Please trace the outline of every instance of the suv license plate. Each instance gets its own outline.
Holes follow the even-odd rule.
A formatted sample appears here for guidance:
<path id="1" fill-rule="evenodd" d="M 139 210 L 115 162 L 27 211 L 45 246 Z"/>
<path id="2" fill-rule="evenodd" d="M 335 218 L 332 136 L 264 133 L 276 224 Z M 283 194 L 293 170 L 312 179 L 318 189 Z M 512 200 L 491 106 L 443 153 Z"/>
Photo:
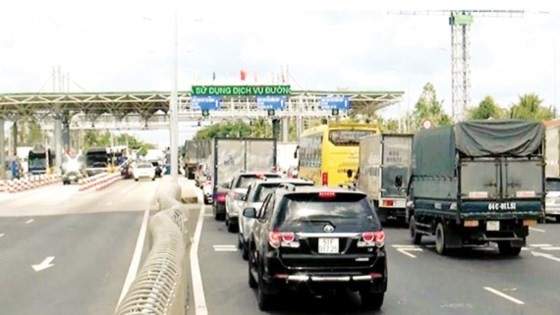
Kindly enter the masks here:
<path id="1" fill-rule="evenodd" d="M 500 222 L 498 221 L 488 221 L 486 224 L 486 230 L 489 231 L 499 231 L 500 229 Z"/>
<path id="2" fill-rule="evenodd" d="M 339 239 L 337 238 L 319 238 L 318 247 L 318 252 L 324 254 L 340 253 L 339 252 Z"/>

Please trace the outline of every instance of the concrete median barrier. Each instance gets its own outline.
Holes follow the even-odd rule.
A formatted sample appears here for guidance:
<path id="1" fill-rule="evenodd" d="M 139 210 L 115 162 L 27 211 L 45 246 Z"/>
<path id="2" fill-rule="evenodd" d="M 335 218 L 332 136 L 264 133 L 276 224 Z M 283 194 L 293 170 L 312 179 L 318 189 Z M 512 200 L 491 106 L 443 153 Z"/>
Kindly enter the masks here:
<path id="1" fill-rule="evenodd" d="M 129 314 L 157 314 L 182 315 L 186 314 L 187 294 L 187 272 L 186 268 L 187 230 L 187 214 L 181 201 L 183 197 L 183 188 L 179 185 L 171 183 L 158 191 L 157 199 L 160 211 L 150 217 L 149 222 L 149 231 L 151 238 L 151 246 L 142 266 L 118 307 L 115 313 L 116 315 Z"/>

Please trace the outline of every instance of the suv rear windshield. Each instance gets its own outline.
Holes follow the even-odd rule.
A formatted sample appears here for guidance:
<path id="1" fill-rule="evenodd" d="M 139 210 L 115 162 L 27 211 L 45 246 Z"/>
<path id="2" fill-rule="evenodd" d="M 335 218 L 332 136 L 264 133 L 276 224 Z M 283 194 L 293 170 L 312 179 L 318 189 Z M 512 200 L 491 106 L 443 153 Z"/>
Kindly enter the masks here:
<path id="1" fill-rule="evenodd" d="M 282 184 L 285 184 L 286 183 L 283 183 L 264 183 L 260 185 L 259 184 L 256 190 L 253 198 L 253 202 L 263 202 L 267 195 Z M 285 182 L 289 184 L 296 186 L 313 186 L 313 183 L 295 183 Z"/>
<path id="2" fill-rule="evenodd" d="M 365 195 L 354 193 L 339 193 L 334 197 L 324 198 L 320 198 L 318 193 L 301 193 L 299 194 L 290 194 L 285 196 L 281 203 L 278 214 L 274 223 L 275 228 L 279 228 L 283 230 L 287 229 L 294 232 L 315 232 L 324 233 L 323 229 L 325 224 L 329 223 L 335 227 L 335 232 L 356 232 L 378 230 L 381 228 L 378 218 Z"/>
<path id="3" fill-rule="evenodd" d="M 260 175 L 254 174 L 246 175 L 241 175 L 238 180 L 234 188 L 248 188 L 249 185 L 254 181 L 261 178 L 278 178 L 281 176 L 278 174 L 264 174 Z"/>

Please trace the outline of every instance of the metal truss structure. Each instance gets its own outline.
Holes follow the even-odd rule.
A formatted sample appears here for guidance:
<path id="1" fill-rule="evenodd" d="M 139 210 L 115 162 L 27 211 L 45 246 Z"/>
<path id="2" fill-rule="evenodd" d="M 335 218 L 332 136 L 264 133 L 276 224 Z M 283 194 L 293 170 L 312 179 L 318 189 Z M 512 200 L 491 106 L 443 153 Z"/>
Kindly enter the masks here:
<path id="1" fill-rule="evenodd" d="M 39 120 L 45 129 L 52 129 L 55 121 L 60 119 L 71 129 L 162 129 L 169 128 L 169 112 L 170 92 L 111 92 L 107 93 L 64 93 L 4 94 L 0 95 L 0 118 L 15 121 L 27 116 L 34 116 Z M 331 110 L 320 109 L 319 102 L 323 95 L 348 95 L 353 110 L 372 112 L 402 101 L 403 91 L 380 91 L 376 92 L 356 91 L 292 91 L 285 109 L 274 112 L 277 118 L 291 118 L 302 119 L 327 117 L 331 115 Z M 268 111 L 257 108 L 255 96 L 222 97 L 221 110 L 210 111 L 210 117 L 203 117 L 201 111 L 190 108 L 190 92 L 179 92 L 178 96 L 180 104 L 179 121 L 198 121 L 206 119 L 217 121 L 236 119 L 251 119 L 268 116 Z"/>
<path id="2" fill-rule="evenodd" d="M 452 105 L 453 117 L 456 122 L 463 120 L 467 107 L 471 105 L 470 88 L 471 90 L 470 71 L 470 45 L 469 32 L 474 16 L 479 17 L 505 17 L 509 18 L 518 17 L 523 17 L 525 10 L 413 10 L 411 11 L 389 11 L 388 14 L 397 15 L 448 15 L 451 28 L 451 59 Z"/>

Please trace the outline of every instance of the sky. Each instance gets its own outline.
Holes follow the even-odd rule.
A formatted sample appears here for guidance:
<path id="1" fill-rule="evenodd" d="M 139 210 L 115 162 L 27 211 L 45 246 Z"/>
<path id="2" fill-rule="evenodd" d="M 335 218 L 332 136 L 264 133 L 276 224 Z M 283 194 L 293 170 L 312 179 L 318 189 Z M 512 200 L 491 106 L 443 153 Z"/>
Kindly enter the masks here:
<path id="1" fill-rule="evenodd" d="M 50 92 L 59 87 L 53 78 L 53 67 L 58 66 L 69 78 L 67 86 L 71 92 L 87 91 L 92 92 L 171 90 L 173 86 L 174 14 L 176 9 L 178 20 L 177 37 L 179 90 L 190 90 L 191 84 L 239 84 L 239 70 L 246 70 L 251 81 L 256 75 L 258 83 L 269 84 L 283 69 L 288 68 L 290 84 L 294 90 L 390 90 L 405 91 L 403 101 L 382 111 L 382 115 L 389 118 L 396 117 L 408 107 L 411 111 L 426 82 L 433 83 L 446 111 L 451 114 L 451 36 L 447 14 L 413 15 L 395 14 L 400 10 L 496 9 L 526 10 L 522 18 L 475 17 L 470 32 L 471 103 L 477 104 L 487 95 L 492 95 L 500 105 L 509 106 L 525 93 L 536 93 L 549 105 L 558 107 L 557 79 L 560 59 L 560 9 L 554 8 L 554 1 L 533 1 L 471 0 L 464 6 L 465 1 L 426 1 L 322 0 L 249 0 L 161 1 L 129 0 L 88 2 L 63 0 L 21 0 L 1 3 L 0 10 L 5 13 L 0 21 L 0 93 L 27 92 Z M 157 132 L 137 131 L 137 135 L 151 141 L 166 142 L 168 131 L 162 130 Z M 184 123 L 180 129 L 181 139 L 194 135 L 195 128 Z M 211 81 L 215 72 L 217 81 Z"/>

